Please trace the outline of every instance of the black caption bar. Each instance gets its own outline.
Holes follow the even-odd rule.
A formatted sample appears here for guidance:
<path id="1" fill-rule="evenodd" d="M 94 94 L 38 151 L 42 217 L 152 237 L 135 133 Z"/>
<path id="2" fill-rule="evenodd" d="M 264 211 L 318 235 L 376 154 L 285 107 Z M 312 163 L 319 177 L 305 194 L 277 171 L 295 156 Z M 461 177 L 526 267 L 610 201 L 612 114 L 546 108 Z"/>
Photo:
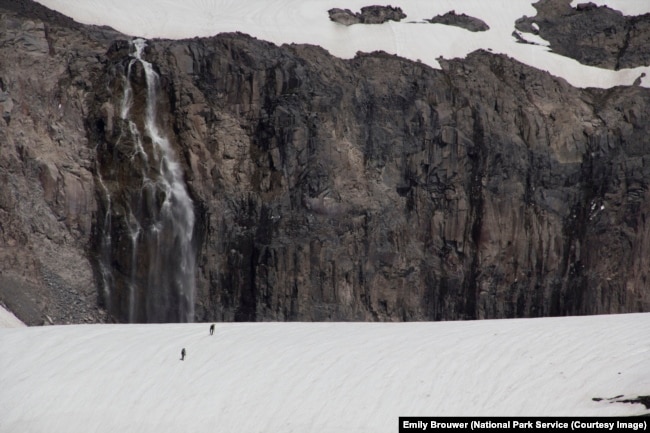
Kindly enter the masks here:
<path id="1" fill-rule="evenodd" d="M 647 431 L 649 417 L 515 417 L 399 417 L 399 433 L 467 431 L 468 430 L 479 432 L 495 432 L 499 430 L 536 431 L 591 431 L 630 432 Z"/>

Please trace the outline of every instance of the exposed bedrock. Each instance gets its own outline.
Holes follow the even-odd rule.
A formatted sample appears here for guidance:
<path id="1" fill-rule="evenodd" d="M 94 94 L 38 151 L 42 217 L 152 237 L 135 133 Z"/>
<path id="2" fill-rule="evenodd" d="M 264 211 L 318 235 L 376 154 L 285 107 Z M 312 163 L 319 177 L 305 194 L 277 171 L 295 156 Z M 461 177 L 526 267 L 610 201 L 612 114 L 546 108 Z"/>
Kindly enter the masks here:
<path id="1" fill-rule="evenodd" d="M 155 43 L 149 55 L 167 81 L 173 127 L 187 164 L 187 182 L 202 214 L 198 285 L 201 301 L 198 316 L 228 320 L 434 320 L 600 313 L 647 310 L 649 299 L 645 288 L 648 236 L 645 224 L 647 184 L 648 90 L 639 87 L 583 91 L 503 56 L 478 51 L 464 60 L 444 62 L 442 72 L 380 52 L 345 61 L 333 58 L 322 49 L 306 46 L 277 47 L 236 33 L 212 39 Z"/>
<path id="2" fill-rule="evenodd" d="M 650 13 L 637 16 L 625 16 L 621 12 L 605 6 L 598 6 L 590 2 L 581 3 L 572 8 L 569 0 L 541 0 L 532 5 L 537 9 L 536 17 L 523 17 L 517 21 L 516 28 L 522 31 L 537 34 L 549 42 L 552 50 L 562 55 L 576 59 L 583 64 L 616 70 L 650 65 L 650 50 L 646 47 L 650 46 Z"/>
<path id="3" fill-rule="evenodd" d="M 355 24 L 381 24 L 390 21 L 400 21 L 406 17 L 401 8 L 390 6 L 382 6 L 374 5 L 370 6 L 362 7 L 360 12 L 354 13 L 349 9 L 333 8 L 328 11 L 330 20 L 347 26 Z"/>

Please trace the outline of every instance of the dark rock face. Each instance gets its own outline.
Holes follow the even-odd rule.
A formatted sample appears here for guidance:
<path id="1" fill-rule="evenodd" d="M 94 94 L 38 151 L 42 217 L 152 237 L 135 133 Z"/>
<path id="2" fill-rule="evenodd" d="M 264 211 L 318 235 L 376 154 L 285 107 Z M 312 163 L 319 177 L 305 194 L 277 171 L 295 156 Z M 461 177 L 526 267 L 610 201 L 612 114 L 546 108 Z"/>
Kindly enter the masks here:
<path id="1" fill-rule="evenodd" d="M 469 16 L 465 14 L 456 14 L 455 11 L 451 11 L 443 15 L 439 15 L 431 19 L 426 20 L 427 22 L 434 23 L 457 26 L 473 32 L 485 31 L 489 30 L 489 26 L 483 21 L 477 18 Z"/>
<path id="2" fill-rule="evenodd" d="M 521 31 L 537 34 L 549 42 L 552 50 L 562 55 L 573 58 L 584 64 L 612 69 L 631 68 L 650 65 L 650 50 L 646 47 L 650 46 L 650 14 L 635 16 L 625 16 L 621 13 L 605 6 L 599 7 L 592 3 L 580 3 L 575 9 L 570 7 L 570 0 L 541 0 L 533 5 L 537 10 L 536 17 L 524 17 L 517 21 L 516 28 Z"/>
<path id="3" fill-rule="evenodd" d="M 387 6 L 375 6 L 362 7 L 360 13 L 354 13 L 348 9 L 333 8 L 328 11 L 329 16 L 332 21 L 348 26 L 354 24 L 381 24 L 388 21 L 399 21 L 407 17 L 399 7 Z"/>
<path id="4" fill-rule="evenodd" d="M 331 21 L 348 26 L 355 24 L 359 24 L 361 21 L 360 17 L 349 9 L 345 9 L 333 8 L 328 11 L 329 16 Z"/>
<path id="5" fill-rule="evenodd" d="M 650 90 L 640 87 L 582 90 L 504 56 L 478 51 L 461 60 L 442 61 L 442 71 L 380 52 L 341 61 L 318 47 L 297 45 L 279 47 L 241 34 L 225 34 L 213 38 L 178 41 L 149 41 L 143 55 L 159 76 L 156 115 L 183 172 L 183 180 L 193 204 L 196 269 L 195 320 L 443 320 L 650 311 L 650 292 L 646 290 L 650 260 L 649 198 Z M 129 321 L 129 296 L 147 291 L 137 273 L 159 271 L 147 251 L 133 261 L 130 210 L 144 185 L 131 127 L 119 113 L 125 66 L 132 60 L 129 41 L 88 35 L 70 26 L 25 18 L 13 12 L 1 15 L 0 52 L 12 64 L 0 63 L 1 88 L 10 120 L 0 120 L 0 176 L 7 187 L 0 190 L 0 298 L 21 317 L 49 315 L 54 322 L 82 321 L 86 310 L 93 320 L 103 320 L 97 304 L 109 308 L 114 320 Z M 134 71 L 130 83 L 136 101 L 147 91 L 142 71 Z M 140 126 L 147 111 L 142 103 L 134 103 L 132 121 Z M 100 265 L 111 264 L 113 284 L 107 290 Z M 111 239 L 109 252 L 102 249 L 107 234 Z"/>
<path id="6" fill-rule="evenodd" d="M 198 286 L 205 317 L 227 320 L 392 320 L 455 319 L 599 313 L 646 310 L 649 299 L 642 282 L 646 272 L 644 221 L 647 171 L 644 163 L 649 95 L 646 88 L 583 91 L 507 58 L 479 51 L 466 59 L 445 63 L 442 72 L 378 52 L 347 61 L 332 58 L 319 48 L 300 46 L 279 48 L 238 34 L 213 39 L 153 45 L 149 57 L 171 84 L 169 97 L 179 143 L 185 143 L 189 186 L 201 207 L 204 224 Z"/>
<path id="7" fill-rule="evenodd" d="M 92 264 L 87 253 L 96 205 L 93 177 L 94 151 L 87 139 L 85 124 L 88 94 L 93 85 L 93 75 L 100 67 L 100 57 L 106 50 L 108 41 L 118 34 L 110 30 L 84 27 L 33 2 L 17 0 L 0 2 L 0 104 L 4 112 L 0 123 L 0 301 L 13 311 L 27 324 L 97 322 L 105 319 L 105 314 L 98 310 L 97 293 Z"/>

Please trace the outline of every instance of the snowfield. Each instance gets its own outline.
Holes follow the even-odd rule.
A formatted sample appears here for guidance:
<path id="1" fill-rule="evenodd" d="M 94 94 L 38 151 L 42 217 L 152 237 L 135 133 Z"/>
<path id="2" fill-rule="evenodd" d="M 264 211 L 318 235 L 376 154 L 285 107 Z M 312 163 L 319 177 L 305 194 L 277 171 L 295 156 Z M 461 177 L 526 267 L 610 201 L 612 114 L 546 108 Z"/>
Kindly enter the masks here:
<path id="1" fill-rule="evenodd" d="M 0 304 L 0 328 L 7 328 L 22 327 L 27 326 L 23 322 L 18 319 L 14 314 L 7 310 Z"/>
<path id="2" fill-rule="evenodd" d="M 239 31 L 276 44 L 301 43 L 320 45 L 336 56 L 343 58 L 353 58 L 358 51 L 369 52 L 380 50 L 439 68 L 438 58 L 464 57 L 469 53 L 478 49 L 505 54 L 529 65 L 563 78 L 575 87 L 597 87 L 606 88 L 618 85 L 630 85 L 645 72 L 641 85 L 650 88 L 650 66 L 614 71 L 583 65 L 576 61 L 551 52 L 542 39 L 530 34 L 521 34 L 526 39 L 538 45 L 517 43 L 513 35 L 515 21 L 522 16 L 536 16 L 532 0 L 401 0 L 379 3 L 369 0 L 144 0 L 37 0 L 41 4 L 58 11 L 82 23 L 110 26 L 128 35 L 149 38 L 183 39 L 198 36 L 212 36 L 219 33 Z M 330 21 L 327 11 L 332 8 L 347 8 L 357 13 L 361 8 L 373 4 L 389 4 L 400 7 L 408 17 L 400 22 L 389 22 L 379 25 L 359 25 L 346 26 Z M 457 27 L 440 24 L 429 24 L 422 21 L 453 10 L 481 19 L 489 25 L 490 31 L 474 33 Z M 650 0 L 599 0 L 597 4 L 605 4 L 628 15 L 637 15 L 650 12 Z"/>
<path id="3" fill-rule="evenodd" d="M 0 329 L 0 433 L 55 432 L 69 433 L 260 432 L 397 432 L 398 416 L 613 416 L 650 414 L 642 404 L 616 402 L 650 394 L 650 375 L 646 372 L 650 355 L 650 313 L 617 315 L 454 322 L 381 323 L 217 323 L 215 335 L 209 336 L 209 324 L 81 325 L 12 328 Z M 185 361 L 179 360 L 182 347 L 187 349 Z"/>

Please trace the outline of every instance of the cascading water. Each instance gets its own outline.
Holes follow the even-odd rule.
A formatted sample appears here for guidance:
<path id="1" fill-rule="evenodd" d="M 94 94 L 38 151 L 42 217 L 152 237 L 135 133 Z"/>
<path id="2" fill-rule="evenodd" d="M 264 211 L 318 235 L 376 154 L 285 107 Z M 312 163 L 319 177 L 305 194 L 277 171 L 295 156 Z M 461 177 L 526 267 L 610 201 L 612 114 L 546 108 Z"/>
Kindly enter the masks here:
<path id="1" fill-rule="evenodd" d="M 99 248 L 99 267 L 101 278 L 101 282 L 103 290 L 102 298 L 106 299 L 110 299 L 110 292 L 114 285 L 113 277 L 110 267 L 109 269 L 111 250 L 110 252 L 112 242 L 111 233 L 112 229 L 111 214 L 111 196 L 109 191 L 104 182 L 98 170 L 98 183 L 101 187 L 106 203 L 106 212 L 105 212 L 102 226 L 103 235 L 101 238 Z"/>
<path id="2" fill-rule="evenodd" d="M 194 316 L 195 270 L 195 258 L 193 239 L 195 219 L 193 203 L 186 188 L 180 164 L 159 120 L 158 107 L 159 77 L 151 64 L 142 58 L 146 43 L 143 39 L 135 39 L 132 44 L 133 51 L 124 70 L 119 115 L 123 126 L 115 147 L 131 146 L 130 158 L 113 158 L 130 167 L 106 167 L 100 168 L 98 177 L 105 194 L 106 210 L 100 243 L 100 267 L 107 306 L 122 320 L 133 322 L 149 322 L 192 321 Z M 112 195 L 101 176 L 101 170 L 113 175 L 112 186 L 117 190 Z M 120 185 L 120 176 L 113 173 L 126 171 L 131 184 L 137 183 L 137 187 Z M 146 92 L 142 87 L 142 77 L 146 83 Z"/>

